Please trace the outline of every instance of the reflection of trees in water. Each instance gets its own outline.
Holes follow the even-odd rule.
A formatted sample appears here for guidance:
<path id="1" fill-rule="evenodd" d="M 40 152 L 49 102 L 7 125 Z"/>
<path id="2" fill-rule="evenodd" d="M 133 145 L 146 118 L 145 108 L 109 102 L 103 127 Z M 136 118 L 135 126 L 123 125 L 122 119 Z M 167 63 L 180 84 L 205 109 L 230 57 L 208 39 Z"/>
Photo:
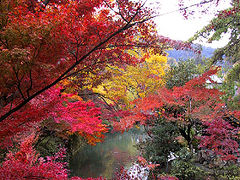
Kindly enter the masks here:
<path id="1" fill-rule="evenodd" d="M 135 161 L 138 152 L 134 146 L 138 137 L 137 133 L 128 132 L 123 134 L 108 134 L 104 142 L 96 145 L 97 146 L 86 146 L 82 151 L 78 152 L 74 155 L 70 164 L 71 171 L 73 176 L 90 177 L 97 177 L 102 176 L 106 178 L 110 179 L 115 175 L 113 174 L 123 166 L 128 166 Z"/>
<path id="2" fill-rule="evenodd" d="M 86 177 L 90 174 L 95 175 L 93 174 L 99 174 L 105 170 L 105 167 L 103 163 L 105 158 L 101 152 L 97 152 L 96 150 L 89 146 L 89 147 L 84 148 L 83 151 L 77 153 L 72 157 L 72 161 L 70 162 L 70 166 L 72 174 L 72 175 L 77 176 Z M 94 177 L 96 176 L 92 176 Z"/>

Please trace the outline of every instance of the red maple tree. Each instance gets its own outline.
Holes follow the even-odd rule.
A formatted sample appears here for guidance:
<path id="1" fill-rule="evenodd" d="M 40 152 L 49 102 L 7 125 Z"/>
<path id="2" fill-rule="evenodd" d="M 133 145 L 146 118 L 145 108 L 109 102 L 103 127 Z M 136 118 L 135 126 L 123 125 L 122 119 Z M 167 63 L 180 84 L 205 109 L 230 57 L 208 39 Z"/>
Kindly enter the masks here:
<path id="1" fill-rule="evenodd" d="M 220 95 L 223 93 L 216 89 L 207 87 L 206 82 L 207 80 L 214 83 L 211 78 L 218 70 L 218 68 L 213 68 L 202 75 L 191 80 L 181 87 L 174 87 L 171 89 L 162 88 L 156 94 L 152 94 L 145 98 L 138 99 L 133 102 L 136 106 L 130 110 L 129 115 L 124 117 L 119 121 L 115 121 L 115 128 L 122 131 L 128 128 L 132 128 L 138 121 L 142 124 L 150 126 L 154 126 L 154 120 L 160 116 L 168 121 L 172 121 L 177 122 L 179 131 L 187 142 L 190 149 L 193 149 L 192 143 L 196 137 L 192 135 L 192 130 L 198 125 L 200 125 L 205 133 L 197 132 L 200 140 L 200 148 L 209 148 L 214 151 L 217 155 L 221 155 L 225 159 L 230 160 L 231 158 L 235 158 L 234 153 L 238 152 L 238 147 L 237 138 L 238 128 L 229 124 L 228 117 L 232 114 L 230 110 L 226 111 L 225 107 L 221 100 Z"/>
<path id="2" fill-rule="evenodd" d="M 2 17 L 1 43 L 0 82 L 0 105 L 1 111 L 0 115 L 1 137 L 2 139 L 7 133 L 10 138 L 10 135 L 24 130 L 30 124 L 25 122 L 38 122 L 47 117 L 48 112 L 53 111 L 52 105 L 53 101 L 47 101 L 40 97 L 45 96 L 54 90 L 48 90 L 69 77 L 77 78 L 80 85 L 82 79 L 92 72 L 98 73 L 102 71 L 107 63 L 110 64 L 127 63 L 132 64 L 143 61 L 127 53 L 127 49 L 140 48 L 148 54 L 149 48 L 161 54 L 163 46 L 165 48 L 170 45 L 177 45 L 179 48 L 190 47 L 190 45 L 160 37 L 154 28 L 153 17 L 151 11 L 142 4 L 126 0 L 122 1 L 97 1 L 93 0 L 85 1 L 72 1 L 68 0 L 62 1 L 13 0 L 1 2 Z M 61 111 L 67 113 L 66 117 L 70 115 L 75 118 L 74 113 L 68 113 L 68 108 L 64 109 L 62 106 Z M 56 111 L 59 111 L 59 106 L 54 106 Z M 69 103 L 67 108 L 74 104 Z"/>

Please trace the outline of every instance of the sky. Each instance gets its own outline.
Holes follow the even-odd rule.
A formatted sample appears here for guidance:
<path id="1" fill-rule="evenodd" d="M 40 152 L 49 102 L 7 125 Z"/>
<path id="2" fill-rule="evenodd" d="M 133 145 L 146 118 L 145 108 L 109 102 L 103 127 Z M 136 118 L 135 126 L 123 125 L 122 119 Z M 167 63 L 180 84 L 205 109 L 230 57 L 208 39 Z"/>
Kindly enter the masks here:
<path id="1" fill-rule="evenodd" d="M 196 15 L 197 17 L 193 18 L 193 17 L 187 20 L 179 13 L 181 12 L 176 12 L 168 14 L 165 14 L 174 11 L 178 9 L 178 0 L 159 0 L 157 1 L 161 3 L 158 6 L 156 3 L 157 0 L 148 0 L 148 3 L 153 3 L 154 7 L 159 13 L 164 15 L 158 17 L 154 19 L 157 25 L 157 29 L 158 33 L 164 36 L 171 38 L 171 39 L 180 40 L 186 41 L 187 40 L 191 37 L 198 31 L 202 29 L 205 25 L 207 25 L 214 16 L 210 13 L 206 14 Z M 227 42 L 229 36 L 227 33 L 222 39 L 222 40 L 218 42 L 208 43 L 200 41 L 196 41 L 196 43 L 199 43 L 206 46 L 216 48 L 223 47 Z M 220 10 L 230 6 L 228 1 L 226 1 L 221 3 L 218 8 Z M 198 2 L 195 0 L 190 2 L 195 3 Z"/>

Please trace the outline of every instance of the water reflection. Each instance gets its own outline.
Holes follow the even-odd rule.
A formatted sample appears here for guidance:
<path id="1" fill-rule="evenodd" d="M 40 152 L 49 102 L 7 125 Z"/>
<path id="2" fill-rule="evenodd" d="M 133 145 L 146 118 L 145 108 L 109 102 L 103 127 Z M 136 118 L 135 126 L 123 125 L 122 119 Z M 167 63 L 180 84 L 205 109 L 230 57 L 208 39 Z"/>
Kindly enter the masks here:
<path id="1" fill-rule="evenodd" d="M 112 134 L 108 134 L 104 142 L 100 143 L 95 146 L 88 146 L 84 148 L 81 152 L 77 152 L 73 157 L 70 163 L 70 168 L 73 176 L 79 176 L 84 178 L 91 177 L 97 177 L 101 176 L 111 180 L 114 176 L 115 172 L 119 170 L 122 166 L 129 167 L 131 163 L 135 161 L 137 156 L 138 156 L 138 152 L 134 146 L 135 144 L 141 136 L 142 132 L 138 131 L 130 131 L 132 132 L 127 132 L 123 134 L 118 133 Z"/>

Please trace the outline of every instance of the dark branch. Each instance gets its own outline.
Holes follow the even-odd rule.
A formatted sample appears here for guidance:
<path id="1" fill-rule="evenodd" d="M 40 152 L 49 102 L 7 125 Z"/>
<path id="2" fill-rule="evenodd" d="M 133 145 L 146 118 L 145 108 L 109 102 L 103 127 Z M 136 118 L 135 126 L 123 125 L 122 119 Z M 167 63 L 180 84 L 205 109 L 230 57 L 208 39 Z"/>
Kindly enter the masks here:
<path id="1" fill-rule="evenodd" d="M 30 85 L 28 89 L 27 90 L 27 95 L 29 98 L 30 94 L 30 90 L 32 90 L 33 81 L 32 78 L 31 68 L 29 71 Z"/>
<path id="2" fill-rule="evenodd" d="M 128 23 L 127 23 L 122 27 L 113 33 L 107 38 L 101 42 L 99 43 L 92 49 L 87 53 L 84 55 L 76 62 L 70 67 L 61 75 L 54 81 L 40 90 L 35 93 L 29 97 L 27 98 L 21 103 L 14 108 L 9 111 L 0 117 L 0 122 L 1 122 L 12 114 L 20 109 L 25 105 L 31 100 L 47 90 L 55 85 L 59 82 L 70 72 L 78 65 L 84 60 L 97 50 L 103 45 L 111 39 L 117 35 L 130 28 L 136 25 L 137 24 L 143 23 L 149 20 L 151 18 L 147 18 L 140 21 L 134 22 L 132 22 L 134 18 L 137 14 L 135 14 Z"/>

